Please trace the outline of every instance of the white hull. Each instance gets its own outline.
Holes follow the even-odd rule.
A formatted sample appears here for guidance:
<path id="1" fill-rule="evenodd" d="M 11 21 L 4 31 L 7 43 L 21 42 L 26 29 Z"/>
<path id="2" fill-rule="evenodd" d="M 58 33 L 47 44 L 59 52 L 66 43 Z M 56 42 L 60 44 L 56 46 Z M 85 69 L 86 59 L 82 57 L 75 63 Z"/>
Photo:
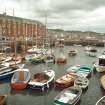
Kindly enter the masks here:
<path id="1" fill-rule="evenodd" d="M 104 72 L 105 70 L 105 66 L 95 65 L 94 66 L 97 72 Z"/>

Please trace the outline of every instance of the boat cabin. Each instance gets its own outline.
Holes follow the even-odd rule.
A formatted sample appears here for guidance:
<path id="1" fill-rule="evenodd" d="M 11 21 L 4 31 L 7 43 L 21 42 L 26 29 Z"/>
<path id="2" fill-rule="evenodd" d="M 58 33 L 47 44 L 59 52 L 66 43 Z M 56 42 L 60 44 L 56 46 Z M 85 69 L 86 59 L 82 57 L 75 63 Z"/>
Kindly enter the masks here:
<path id="1" fill-rule="evenodd" d="M 105 55 L 103 55 L 99 57 L 99 62 L 98 62 L 100 66 L 105 66 Z"/>

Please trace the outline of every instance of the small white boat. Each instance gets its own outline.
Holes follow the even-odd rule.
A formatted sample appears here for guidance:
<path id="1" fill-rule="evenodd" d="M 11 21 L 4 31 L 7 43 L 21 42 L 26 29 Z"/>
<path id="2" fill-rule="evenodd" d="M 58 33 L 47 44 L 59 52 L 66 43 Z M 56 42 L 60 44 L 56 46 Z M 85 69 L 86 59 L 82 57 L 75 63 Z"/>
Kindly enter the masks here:
<path id="1" fill-rule="evenodd" d="M 70 50 L 68 53 L 69 56 L 73 56 L 77 55 L 77 50 L 73 49 L 75 50 Z"/>
<path id="2" fill-rule="evenodd" d="M 49 88 L 50 86 L 53 82 L 55 78 L 55 72 L 52 70 L 45 70 L 45 71 L 38 73 L 35 74 L 33 79 L 31 80 L 30 81 L 28 84 L 30 88 L 35 89 L 41 89 L 43 91 L 46 89 L 44 88 Z"/>
<path id="3" fill-rule="evenodd" d="M 86 89 L 87 88 L 89 84 L 89 80 L 86 78 L 82 77 L 78 77 L 74 82 L 74 86 L 81 87 L 79 88 Z"/>
<path id="4" fill-rule="evenodd" d="M 95 105 L 105 105 L 105 96 L 102 97 L 97 101 Z"/>

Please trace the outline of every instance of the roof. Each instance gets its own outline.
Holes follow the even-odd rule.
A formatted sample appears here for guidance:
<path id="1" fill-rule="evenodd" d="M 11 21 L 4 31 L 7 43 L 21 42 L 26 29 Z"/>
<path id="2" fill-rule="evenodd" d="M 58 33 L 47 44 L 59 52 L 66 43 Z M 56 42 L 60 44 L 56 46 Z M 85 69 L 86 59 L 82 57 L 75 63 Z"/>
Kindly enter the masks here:
<path id="1" fill-rule="evenodd" d="M 102 55 L 97 58 L 101 59 L 105 59 L 105 55 Z"/>

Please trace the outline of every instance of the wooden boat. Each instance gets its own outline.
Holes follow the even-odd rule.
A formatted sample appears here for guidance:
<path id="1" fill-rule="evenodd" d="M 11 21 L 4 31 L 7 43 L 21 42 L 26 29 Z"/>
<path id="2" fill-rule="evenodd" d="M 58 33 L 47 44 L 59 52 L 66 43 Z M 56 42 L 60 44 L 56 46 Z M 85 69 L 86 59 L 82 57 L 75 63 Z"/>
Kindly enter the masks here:
<path id="1" fill-rule="evenodd" d="M 103 88 L 105 89 L 105 75 L 103 75 L 100 79 L 100 83 Z"/>
<path id="2" fill-rule="evenodd" d="M 55 87 L 58 89 L 62 89 L 67 88 L 74 85 L 74 82 L 77 76 L 74 74 L 68 74 L 70 73 L 66 74 L 59 78 L 55 81 Z"/>
<path id="3" fill-rule="evenodd" d="M 45 88 L 49 88 L 50 86 L 53 82 L 55 78 L 55 72 L 52 70 L 45 70 L 45 71 L 38 73 L 35 74 L 33 79 L 31 80 L 30 81 L 28 84 L 30 88 L 35 89 L 41 89 L 43 92 Z"/>
<path id="4" fill-rule="evenodd" d="M 55 97 L 54 102 L 55 104 L 60 105 L 74 105 L 78 103 L 80 99 L 82 92 L 81 88 L 77 87 L 72 87 L 68 88 L 64 90 L 59 94 Z"/>
<path id="5" fill-rule="evenodd" d="M 4 95 L 0 96 L 0 105 L 4 105 L 6 103 L 7 95 Z"/>
<path id="6" fill-rule="evenodd" d="M 19 70 L 15 72 L 11 80 L 11 85 L 12 89 L 25 89 L 27 86 L 30 79 L 30 73 L 28 69 L 17 69 Z"/>
<path id="7" fill-rule="evenodd" d="M 79 88 L 86 89 L 87 88 L 89 84 L 89 80 L 86 78 L 82 77 L 78 77 L 74 82 L 74 86 L 81 87 Z"/>
<path id="8" fill-rule="evenodd" d="M 97 101 L 95 105 L 105 105 L 105 96 L 102 97 Z"/>
<path id="9" fill-rule="evenodd" d="M 77 51 L 75 50 L 70 50 L 68 53 L 69 56 L 75 56 L 77 53 Z"/>

